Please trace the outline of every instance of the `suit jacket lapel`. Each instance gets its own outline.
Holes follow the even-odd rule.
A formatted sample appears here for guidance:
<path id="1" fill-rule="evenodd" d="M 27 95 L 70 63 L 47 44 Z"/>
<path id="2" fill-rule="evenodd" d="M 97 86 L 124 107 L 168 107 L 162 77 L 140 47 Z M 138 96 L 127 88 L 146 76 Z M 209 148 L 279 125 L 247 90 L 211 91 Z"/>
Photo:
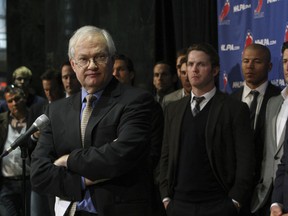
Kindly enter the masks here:
<path id="1" fill-rule="evenodd" d="M 117 103 L 117 98 L 121 93 L 121 88 L 119 82 L 114 79 L 112 79 L 112 80 L 105 89 L 101 97 L 97 102 L 93 110 L 89 120 L 87 124 L 85 135 L 84 146 L 84 148 L 88 148 L 91 144 L 91 138 L 92 138 L 91 134 L 93 129 L 99 122 Z"/>
<path id="2" fill-rule="evenodd" d="M 71 140 L 75 140 L 73 149 L 76 148 L 81 148 L 82 146 L 80 124 L 80 115 L 82 103 L 81 100 L 81 93 L 76 93 L 78 94 L 73 95 L 68 98 L 67 97 L 69 107 L 66 111 L 65 109 L 65 115 L 67 115 L 66 119 L 69 119 L 69 123 L 68 121 L 66 125 L 67 129 L 67 130 L 69 134 L 68 136 L 71 137 Z"/>
<path id="3" fill-rule="evenodd" d="M 211 159 L 212 157 L 212 144 L 214 143 L 213 140 L 215 136 L 214 135 L 216 124 L 220 115 L 220 111 L 221 112 L 224 100 L 223 93 L 221 93 L 217 90 L 215 95 L 214 96 L 211 100 L 212 103 L 209 112 L 206 127 L 206 135 L 205 133 L 206 141 L 206 145 L 208 157 Z"/>
<path id="4" fill-rule="evenodd" d="M 273 133 L 272 131 L 273 140 L 276 140 L 277 141 L 277 137 L 276 135 L 277 129 L 276 125 L 277 121 L 277 117 L 281 109 L 282 103 L 283 103 L 283 99 L 282 96 L 279 96 L 279 99 L 275 105 L 274 109 L 271 109 L 275 111 L 274 117 L 273 117 L 272 121 Z M 275 154 L 276 156 L 279 152 L 282 146 L 283 146 L 284 140 L 283 141 L 282 143 L 281 141 L 277 147 L 277 143 L 276 141 L 274 146 L 275 150 L 274 148 L 275 152 Z M 284 130 L 283 138 L 284 139 L 285 139 L 285 132 Z"/>
<path id="5" fill-rule="evenodd" d="M 176 119 L 175 123 L 177 130 L 175 130 L 175 136 L 173 136 L 173 139 L 175 139 L 173 143 L 175 143 L 174 155 L 174 160 L 172 161 L 178 161 L 178 157 L 180 144 L 181 128 L 183 120 L 183 117 L 187 107 L 190 104 L 191 96 L 187 97 L 185 97 L 177 102 L 177 112 L 173 113 L 171 113 L 171 115 L 175 115 L 174 118 Z M 176 170 L 177 163 L 174 163 L 174 169 Z"/>

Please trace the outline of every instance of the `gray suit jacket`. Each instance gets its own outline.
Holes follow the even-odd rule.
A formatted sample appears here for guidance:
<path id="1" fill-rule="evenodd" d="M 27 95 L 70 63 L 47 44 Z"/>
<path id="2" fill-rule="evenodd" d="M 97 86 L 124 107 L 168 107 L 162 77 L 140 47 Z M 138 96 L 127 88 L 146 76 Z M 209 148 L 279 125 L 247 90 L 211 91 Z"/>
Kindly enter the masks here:
<path id="1" fill-rule="evenodd" d="M 252 196 L 251 211 L 255 212 L 265 204 L 273 188 L 273 182 L 275 179 L 277 168 L 283 153 L 283 142 L 285 134 L 283 133 L 281 136 L 280 144 L 277 148 L 276 132 L 277 128 L 276 127 L 277 116 L 280 111 L 282 103 L 283 103 L 283 99 L 282 95 L 278 95 L 280 96 L 273 97 L 269 100 L 267 106 L 266 110 L 265 137 L 263 158 L 262 165 L 261 177 L 260 182 L 256 187 Z"/>
<path id="2" fill-rule="evenodd" d="M 180 89 L 175 91 L 167 95 L 165 95 L 162 101 L 162 107 L 164 110 L 166 106 L 170 103 L 174 101 L 181 100 L 179 99 L 183 98 L 183 88 Z"/>

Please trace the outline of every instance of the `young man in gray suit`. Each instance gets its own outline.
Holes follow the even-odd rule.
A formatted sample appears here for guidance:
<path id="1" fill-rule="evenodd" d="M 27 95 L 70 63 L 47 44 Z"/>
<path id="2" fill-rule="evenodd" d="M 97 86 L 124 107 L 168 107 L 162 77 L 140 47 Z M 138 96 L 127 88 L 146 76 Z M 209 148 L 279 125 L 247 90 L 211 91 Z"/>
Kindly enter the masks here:
<path id="1" fill-rule="evenodd" d="M 275 165 L 277 165 L 274 160 L 277 158 L 278 163 L 281 156 L 280 152 L 284 152 L 281 162 L 278 166 L 277 172 L 272 195 L 271 206 L 271 216 L 281 216 L 288 215 L 288 185 L 287 187 L 288 177 L 287 173 L 288 167 L 288 141 L 287 143 L 288 130 L 287 126 L 288 110 L 287 103 L 288 105 L 288 86 L 282 91 L 280 96 L 273 98 L 269 99 L 269 107 L 271 106 L 270 112 L 272 113 L 271 116 L 276 112 L 276 113 L 271 122 L 268 121 L 271 126 L 270 130 L 266 132 L 271 134 L 270 136 L 273 142 L 267 143 L 268 147 L 267 145 L 267 153 L 269 157 L 267 160 L 267 171 L 273 169 L 275 175 Z M 285 82 L 288 83 L 288 42 L 284 42 L 282 48 L 283 70 Z M 262 187 L 272 187 L 273 183 L 270 175 L 270 182 Z M 277 142 L 273 141 L 277 138 Z M 267 109 L 267 116 L 268 114 L 268 106 Z M 275 135 L 275 131 L 277 132 Z"/>

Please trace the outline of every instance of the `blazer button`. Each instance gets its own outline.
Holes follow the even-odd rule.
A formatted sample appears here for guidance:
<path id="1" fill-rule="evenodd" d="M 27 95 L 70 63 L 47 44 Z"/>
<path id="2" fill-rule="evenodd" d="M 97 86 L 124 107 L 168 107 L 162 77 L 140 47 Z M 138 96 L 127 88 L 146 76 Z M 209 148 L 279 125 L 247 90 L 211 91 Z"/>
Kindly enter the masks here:
<path id="1" fill-rule="evenodd" d="M 277 160 L 280 158 L 277 156 L 275 156 L 274 159 Z"/>

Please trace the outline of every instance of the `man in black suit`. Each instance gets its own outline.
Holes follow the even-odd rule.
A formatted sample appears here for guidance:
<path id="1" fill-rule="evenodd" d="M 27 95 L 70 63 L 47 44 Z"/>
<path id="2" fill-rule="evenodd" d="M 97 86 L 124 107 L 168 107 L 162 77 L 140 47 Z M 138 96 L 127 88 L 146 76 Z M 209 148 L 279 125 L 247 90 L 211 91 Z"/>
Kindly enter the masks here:
<path id="1" fill-rule="evenodd" d="M 219 57 L 216 51 L 208 44 L 195 44 L 188 49 L 187 68 L 188 77 L 192 87 L 191 97 L 185 97 L 168 105 L 165 111 L 165 122 L 162 152 L 160 163 L 160 191 L 168 216 L 230 216 L 237 215 L 252 185 L 254 167 L 253 158 L 253 137 L 249 121 L 249 110 L 247 105 L 221 92 L 216 89 L 214 79 L 219 72 Z"/>
<path id="2" fill-rule="evenodd" d="M 255 185 L 259 182 L 261 170 L 261 164 L 263 156 L 263 151 L 265 132 L 265 119 L 266 107 L 268 100 L 272 97 L 280 94 L 281 89 L 271 84 L 268 80 L 268 75 L 272 68 L 271 58 L 271 54 L 269 48 L 263 45 L 259 44 L 251 44 L 244 49 L 242 57 L 242 71 L 244 79 L 244 85 L 238 90 L 233 93 L 232 92 L 232 96 L 241 101 L 247 103 L 250 108 L 253 100 L 253 91 L 259 92 L 257 99 L 256 113 L 254 118 L 251 121 L 251 126 L 254 130 L 254 134 L 255 154 L 256 161 L 255 168 L 255 179 L 254 183 Z"/>
<path id="3" fill-rule="evenodd" d="M 108 31 L 92 26 L 84 26 L 76 31 L 69 41 L 69 59 L 78 79 L 82 86 L 81 92 L 60 100 L 51 103 L 46 110 L 50 123 L 41 135 L 32 156 L 32 163 L 31 180 L 34 190 L 47 193 L 57 196 L 55 209 L 63 211 L 61 204 L 68 205 L 66 201 L 72 201 L 65 213 L 71 215 L 76 204 L 76 215 L 121 216 L 135 215 L 144 216 L 151 215 L 151 200 L 152 176 L 148 164 L 148 156 L 150 152 L 150 135 L 152 107 L 154 102 L 151 94 L 143 90 L 134 88 L 120 83 L 113 76 L 113 56 L 115 52 L 114 43 Z M 80 121 L 84 118 L 81 114 L 86 112 L 88 94 L 96 99 L 92 103 L 93 110 L 84 133 L 80 131 Z"/>
<path id="4" fill-rule="evenodd" d="M 231 94 L 233 97 L 246 103 L 252 110 L 253 98 L 253 92 L 258 92 L 255 116 L 251 115 L 251 126 L 254 131 L 255 157 L 256 160 L 255 165 L 255 170 L 254 187 L 259 184 L 256 188 L 253 195 L 251 208 L 242 211 L 240 215 L 247 216 L 252 215 L 251 211 L 256 215 L 263 216 L 269 214 L 271 195 L 270 194 L 268 199 L 259 198 L 263 192 L 261 185 L 263 182 L 263 177 L 261 177 L 261 166 L 263 158 L 263 153 L 265 133 L 265 119 L 267 103 L 270 98 L 280 94 L 281 89 L 271 84 L 268 80 L 268 75 L 272 68 L 270 48 L 260 44 L 251 44 L 244 49 L 242 57 L 242 71 L 244 79 L 244 85 L 237 91 Z M 250 202 L 249 198 L 246 202 Z"/>

